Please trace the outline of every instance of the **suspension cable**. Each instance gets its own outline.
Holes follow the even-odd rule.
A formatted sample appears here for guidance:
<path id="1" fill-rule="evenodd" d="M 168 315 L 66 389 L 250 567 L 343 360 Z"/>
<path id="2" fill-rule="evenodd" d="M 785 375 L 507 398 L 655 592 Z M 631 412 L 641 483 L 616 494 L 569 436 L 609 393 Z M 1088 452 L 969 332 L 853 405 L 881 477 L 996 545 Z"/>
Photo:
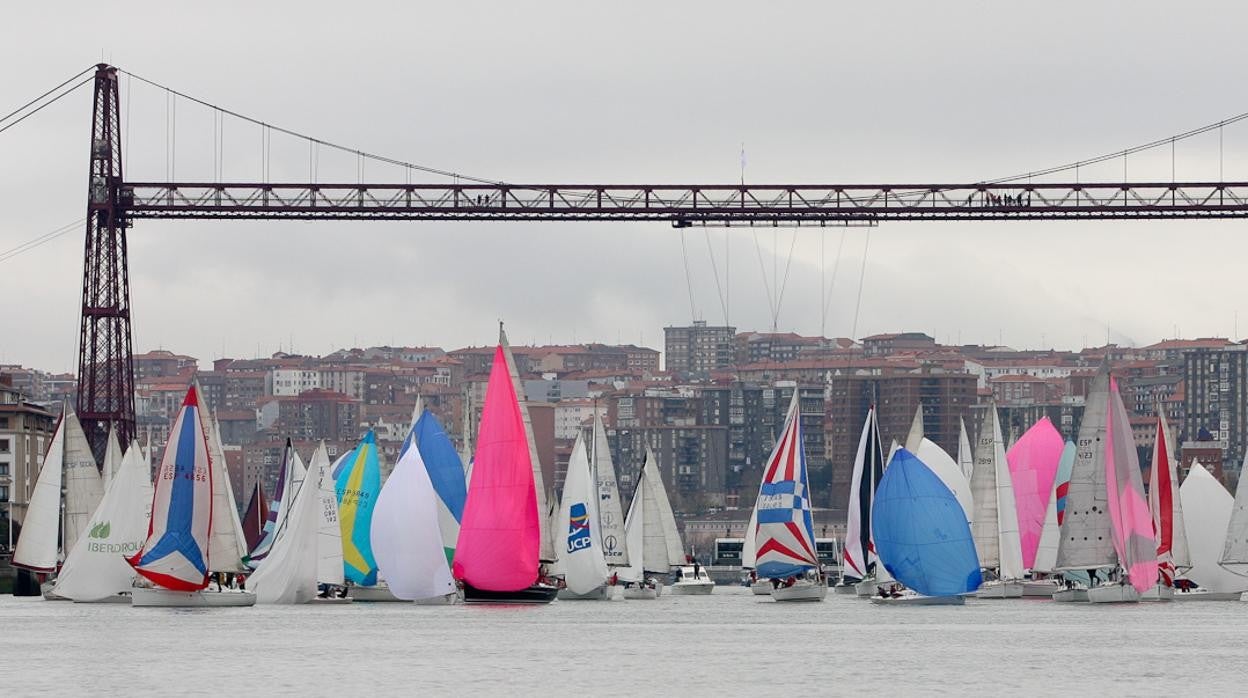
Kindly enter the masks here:
<path id="1" fill-rule="evenodd" d="M 17 125 L 80 88 L 94 80 L 94 76 L 90 76 L 70 87 L 51 99 L 43 103 L 19 117 L 0 127 L 0 134 Z M 16 111 L 11 113 L 5 117 L 6 119 L 26 108 L 29 104 Z"/>

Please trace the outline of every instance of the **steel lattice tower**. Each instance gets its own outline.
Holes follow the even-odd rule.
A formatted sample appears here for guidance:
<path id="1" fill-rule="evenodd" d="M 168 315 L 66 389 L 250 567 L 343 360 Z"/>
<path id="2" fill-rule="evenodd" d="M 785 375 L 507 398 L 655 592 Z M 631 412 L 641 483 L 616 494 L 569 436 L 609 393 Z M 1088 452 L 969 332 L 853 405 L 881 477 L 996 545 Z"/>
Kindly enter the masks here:
<path id="1" fill-rule="evenodd" d="M 78 365 L 77 413 L 98 461 L 102 459 L 110 424 L 115 426 L 124 448 L 135 434 L 134 384 L 126 233 L 127 223 L 122 195 L 122 154 L 117 69 L 101 63 L 96 70 L 91 141 Z"/>

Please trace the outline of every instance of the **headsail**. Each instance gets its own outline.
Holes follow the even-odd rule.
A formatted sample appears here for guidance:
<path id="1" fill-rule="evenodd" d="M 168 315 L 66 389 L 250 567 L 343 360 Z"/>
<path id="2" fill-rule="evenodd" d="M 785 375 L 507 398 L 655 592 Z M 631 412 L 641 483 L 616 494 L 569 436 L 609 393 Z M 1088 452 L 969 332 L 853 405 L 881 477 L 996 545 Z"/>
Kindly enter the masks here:
<path id="1" fill-rule="evenodd" d="M 196 388 L 192 386 L 188 391 L 171 431 L 156 479 L 147 539 L 139 553 L 127 559 L 140 575 L 164 588 L 181 591 L 194 591 L 207 587 L 209 568 L 209 543 L 211 534 L 213 495 L 213 471 L 207 437 L 204 431 Z"/>
<path id="2" fill-rule="evenodd" d="M 1190 566 L 1184 518 L 1176 468 L 1170 453 L 1168 429 L 1163 410 L 1159 404 L 1150 475 L 1149 504 L 1157 540 L 1157 556 L 1160 573 L 1165 584 L 1172 585 L 1177 572 Z"/>
<path id="3" fill-rule="evenodd" d="M 945 596 L 969 593 L 981 585 L 982 577 L 973 539 L 960 504 L 940 479 L 916 457 L 905 449 L 900 449 L 893 457 L 881 480 L 872 515 L 874 537 L 882 565 L 899 581 L 920 594 L 931 596 Z"/>
<path id="4" fill-rule="evenodd" d="M 974 466 L 974 454 L 966 428 L 965 421 L 960 416 L 959 421 L 959 438 L 957 460 L 959 466 L 968 483 L 972 477 Z"/>
<path id="5" fill-rule="evenodd" d="M 209 419 L 206 414 L 202 414 L 208 439 L 213 471 L 213 518 L 209 557 L 211 561 L 210 571 L 236 573 L 248 571 L 243 561 L 247 552 L 246 545 L 220 436 L 220 430 L 215 418 Z"/>
<path id="6" fill-rule="evenodd" d="M 246 563 L 254 568 L 266 557 L 274 542 L 280 522 L 284 520 L 293 493 L 294 461 L 299 458 L 290 438 L 286 438 L 282 461 L 279 469 L 275 489 L 275 495 L 264 524 L 260 541 L 247 555 Z"/>
<path id="7" fill-rule="evenodd" d="M 647 521 L 657 519 L 662 531 L 663 540 L 667 553 L 667 567 L 660 567 L 656 569 L 666 572 L 672 567 L 679 566 L 685 562 L 684 548 L 675 519 L 673 511 L 655 454 L 648 446 L 644 465 L 646 490 Z M 649 558 L 646 565 L 651 564 Z"/>
<path id="8" fill-rule="evenodd" d="M 103 463 L 101 467 L 101 473 L 103 485 L 106 492 L 109 485 L 116 472 L 120 468 L 123 457 L 123 453 L 119 442 L 115 425 L 110 423 Z"/>
<path id="9" fill-rule="evenodd" d="M 114 470 L 108 490 L 89 523 L 88 536 L 80 539 L 67 557 L 58 577 L 54 591 L 57 595 L 79 601 L 97 601 L 128 590 L 135 580 L 135 571 L 124 559 L 137 553 L 147 534 L 153 493 L 149 467 L 142 459 L 142 448 L 134 441 Z"/>
<path id="10" fill-rule="evenodd" d="M 1225 542 L 1219 565 L 1237 574 L 1248 575 L 1248 478 L 1242 475 L 1248 465 L 1248 452 L 1241 467 L 1241 473 L 1233 502 L 1233 507 L 1225 535 Z"/>
<path id="11" fill-rule="evenodd" d="M 248 550 L 255 550 L 263 536 L 263 528 L 268 517 L 269 511 L 267 499 L 262 486 L 262 479 L 257 478 L 245 513 L 242 519 L 242 523 L 245 543 Z"/>
<path id="12" fill-rule="evenodd" d="M 925 438 L 924 425 L 923 406 L 920 401 L 917 408 L 905 442 L 905 448 L 913 454 L 917 452 L 921 442 Z"/>
<path id="13" fill-rule="evenodd" d="M 878 484 L 883 474 L 885 465 L 876 417 L 876 410 L 873 405 L 868 411 L 860 438 L 851 481 L 849 501 L 846 540 L 842 551 L 843 575 L 850 578 L 864 579 L 873 571 L 875 559 L 871 536 L 871 510 Z"/>
<path id="14" fill-rule="evenodd" d="M 56 570 L 58 559 L 58 533 L 61 520 L 61 494 L 66 423 L 75 417 L 66 411 L 59 422 L 47 450 L 33 491 L 30 498 L 12 559 L 13 566 L 37 572 L 52 572 Z"/>
<path id="15" fill-rule="evenodd" d="M 455 591 L 439 524 L 440 499 L 422 456 L 423 447 L 409 448 L 403 452 L 377 498 L 371 522 L 371 540 L 380 576 L 384 577 L 392 594 L 401 599 L 413 600 L 440 597 Z M 462 470 L 459 479 L 462 486 Z"/>
<path id="16" fill-rule="evenodd" d="M 104 486 L 87 438 L 77 417 L 71 414 L 66 420 L 63 463 L 64 483 L 64 511 L 62 537 L 62 551 L 71 551 L 79 539 L 88 533 L 90 519 L 103 497 Z"/>
<path id="17" fill-rule="evenodd" d="M 585 442 L 579 431 L 569 458 L 557 519 L 558 553 L 568 589 L 577 594 L 588 594 L 605 583 L 609 574 L 603 548 L 595 500 L 598 489 L 590 472 L 590 465 Z"/>
<path id="18" fill-rule="evenodd" d="M 453 575 L 475 588 L 490 591 L 516 591 L 527 588 L 537 580 L 540 551 L 551 542 L 544 537 L 539 515 L 539 495 L 545 500 L 544 492 L 535 487 L 534 469 L 525 420 L 508 367 L 504 346 L 500 344 L 496 349 L 483 408 L 472 477 L 465 506 L 453 567 Z"/>
<path id="19" fill-rule="evenodd" d="M 1037 554 L 1054 498 L 1054 482 L 1064 445 L 1060 434 L 1048 418 L 1044 417 L 1031 426 L 1008 451 L 1006 455 L 1017 514 L 1023 566 L 1029 569 L 1035 567 Z"/>
<path id="20" fill-rule="evenodd" d="M 1193 581 L 1202 587 L 1217 592 L 1248 591 L 1248 580 L 1219 564 L 1219 558 L 1222 554 L 1224 538 L 1235 507 L 1231 495 L 1199 462 L 1193 461 L 1189 473 L 1180 488 L 1190 539 L 1190 560 L 1192 567 L 1181 576 Z"/>
<path id="21" fill-rule="evenodd" d="M 320 502 L 317 541 L 318 560 L 317 567 L 317 582 L 339 586 L 344 584 L 344 571 L 342 537 L 342 531 L 338 513 L 338 505 L 335 490 L 335 482 L 331 474 L 332 468 L 325 443 L 321 441 L 315 451 L 309 464 L 309 478 L 316 478 Z"/>
<path id="22" fill-rule="evenodd" d="M 278 522 L 274 540 L 263 563 L 247 581 L 249 588 L 255 592 L 257 603 L 274 604 L 298 604 L 310 602 L 317 596 L 317 571 L 318 561 L 317 538 L 321 505 L 317 480 L 307 477 L 306 470 L 298 482 L 293 482 L 287 492 L 286 516 Z"/>
<path id="23" fill-rule="evenodd" d="M 359 586 L 371 586 L 377 584 L 377 567 L 371 547 L 370 534 L 372 513 L 381 487 L 381 469 L 374 433 L 371 429 L 343 461 L 336 477 L 335 486 L 342 542 L 345 579 Z"/>
<path id="24" fill-rule="evenodd" d="M 765 465 L 756 507 L 758 522 L 755 553 L 757 574 L 761 577 L 780 578 L 798 575 L 821 566 L 816 552 L 810 500 L 809 482 L 800 421 L 798 391 L 794 390 L 783 431 Z"/>
<path id="25" fill-rule="evenodd" d="M 1110 377 L 1109 412 L 1106 430 L 1105 462 L 1108 492 L 1110 518 L 1113 525 L 1113 542 L 1121 564 L 1134 588 L 1141 593 L 1158 582 L 1157 544 L 1139 465 L 1132 431 L 1116 380 Z"/>

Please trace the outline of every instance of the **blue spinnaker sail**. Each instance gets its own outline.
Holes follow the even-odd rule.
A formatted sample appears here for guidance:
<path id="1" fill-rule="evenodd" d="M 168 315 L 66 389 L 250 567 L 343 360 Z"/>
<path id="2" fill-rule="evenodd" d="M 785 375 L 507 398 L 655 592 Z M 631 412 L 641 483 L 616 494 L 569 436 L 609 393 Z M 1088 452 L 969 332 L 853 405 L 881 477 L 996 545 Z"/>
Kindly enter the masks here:
<path id="1" fill-rule="evenodd" d="M 925 596 L 950 596 L 972 592 L 982 584 L 979 561 L 963 508 L 943 481 L 914 455 L 904 448 L 898 450 L 885 470 L 876 494 L 872 515 L 872 532 L 877 553 L 888 572 L 907 587 Z"/>
<path id="2" fill-rule="evenodd" d="M 459 455 L 436 416 L 426 409 L 416 422 L 404 443 L 400 453 L 400 457 L 414 441 L 418 448 L 436 492 L 439 498 L 457 522 L 461 520 L 467 493 L 464 471 Z"/>

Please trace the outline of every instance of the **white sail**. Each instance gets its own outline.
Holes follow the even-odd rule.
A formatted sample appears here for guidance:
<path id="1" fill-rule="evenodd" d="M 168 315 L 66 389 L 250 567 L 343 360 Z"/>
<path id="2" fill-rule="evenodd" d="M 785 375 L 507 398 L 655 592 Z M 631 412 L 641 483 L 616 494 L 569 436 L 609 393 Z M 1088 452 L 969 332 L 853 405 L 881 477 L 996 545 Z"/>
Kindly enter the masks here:
<path id="1" fill-rule="evenodd" d="M 371 521 L 370 538 L 380 577 L 384 577 L 392 594 L 401 599 L 415 600 L 439 597 L 455 592 L 455 587 L 444 549 L 438 518 L 438 497 L 417 447 L 407 449 L 399 459 L 377 498 Z"/>
<path id="2" fill-rule="evenodd" d="M 957 462 L 965 478 L 969 481 L 973 475 L 974 463 L 974 452 L 971 446 L 964 419 L 959 418 L 960 431 Z"/>
<path id="3" fill-rule="evenodd" d="M 966 514 L 968 523 L 971 519 L 974 500 L 971 485 L 963 475 L 960 467 L 946 452 L 933 442 L 923 437 L 920 442 L 917 452 L 912 453 L 941 479 L 944 484 L 952 491 Z"/>
<path id="4" fill-rule="evenodd" d="M 247 554 L 246 543 L 233 491 L 220 434 L 220 430 L 215 417 L 208 417 L 205 410 L 200 410 L 209 444 L 213 483 L 212 519 L 208 562 L 210 571 L 236 573 L 248 571 L 241 559 Z"/>
<path id="5" fill-rule="evenodd" d="M 87 536 L 80 539 L 65 560 L 54 589 L 55 594 L 77 601 L 98 601 L 128 590 L 132 587 L 136 572 L 125 560 L 138 552 L 147 535 L 153 496 L 149 465 L 142 459 L 142 449 L 135 440 L 118 464 L 104 497 L 90 521 Z"/>
<path id="6" fill-rule="evenodd" d="M 924 437 L 923 406 L 920 402 L 918 406 L 905 442 L 905 448 L 912 453 L 917 454 L 920 444 Z"/>
<path id="7" fill-rule="evenodd" d="M 119 442 L 115 426 L 110 425 L 101 472 L 103 486 L 106 492 L 113 477 L 121 465 L 123 456 Z"/>
<path id="8" fill-rule="evenodd" d="M 614 465 L 611 457 L 609 444 L 604 424 L 599 413 L 595 412 L 593 434 L 592 464 L 597 486 L 597 506 L 604 557 L 609 565 L 618 567 L 628 565 L 628 551 L 624 541 L 624 517 Z"/>
<path id="9" fill-rule="evenodd" d="M 1243 477 L 1244 466 L 1248 464 L 1248 452 L 1241 467 L 1241 472 L 1233 502 L 1233 507 L 1225 534 L 1223 550 L 1219 564 L 1223 567 L 1236 573 L 1248 575 L 1248 477 Z"/>
<path id="10" fill-rule="evenodd" d="M 756 547 L 758 519 L 758 504 L 757 499 L 752 510 L 751 516 L 745 532 L 741 556 L 742 560 L 742 567 L 748 569 L 754 569 L 756 562 Z"/>
<path id="11" fill-rule="evenodd" d="M 1090 386 L 1076 444 L 1076 457 L 1072 468 L 1060 536 L 1056 570 L 1073 570 L 1112 567 L 1117 563 L 1109 515 L 1105 446 L 1107 411 L 1109 400 L 1109 376 L 1107 366 L 1102 365 Z"/>
<path id="12" fill-rule="evenodd" d="M 604 584 L 609 576 L 594 502 L 598 495 L 598 488 L 590 472 L 590 463 L 584 439 L 579 432 L 570 455 L 555 528 L 558 556 L 562 565 L 567 588 L 577 594 L 588 594 Z"/>
<path id="13" fill-rule="evenodd" d="M 635 583 L 643 581 L 645 577 L 645 537 L 644 537 L 646 510 L 643 502 L 645 498 L 644 476 L 644 470 L 640 477 L 632 498 L 625 523 L 625 541 L 629 554 L 629 565 L 618 570 L 619 581 Z"/>
<path id="14" fill-rule="evenodd" d="M 507 367 L 520 407 L 525 434 L 528 445 L 533 473 L 537 502 L 537 508 L 540 513 L 548 510 L 547 499 L 540 460 L 536 447 L 532 425 L 525 396 L 513 355 L 505 333 L 500 324 L 500 333 L 499 342 L 502 347 Z M 539 515 L 541 549 L 539 557 L 542 561 L 554 561 L 556 557 L 549 528 L 549 522 Z"/>
<path id="15" fill-rule="evenodd" d="M 46 452 L 36 483 L 30 498 L 12 559 L 14 565 L 31 570 L 43 572 L 55 571 L 57 564 L 58 536 L 61 514 L 61 490 L 66 423 L 73 416 L 66 412 L 60 421 Z"/>
<path id="16" fill-rule="evenodd" d="M 971 484 L 974 508 L 971 523 L 972 535 L 982 568 L 997 569 L 1002 579 L 1021 579 L 1024 572 L 1016 506 L 996 404 L 990 404 L 981 423 L 975 451 L 975 462 Z"/>
<path id="17" fill-rule="evenodd" d="M 1198 462 L 1194 462 L 1179 491 L 1186 517 L 1185 528 L 1190 533 L 1189 550 L 1191 567 L 1182 576 L 1213 592 L 1231 592 L 1248 590 L 1248 579 L 1220 566 L 1219 559 L 1223 551 L 1223 540 L 1234 511 L 1238 511 L 1229 492 Z"/>
<path id="18" fill-rule="evenodd" d="M 1060 529 L 1057 522 L 1056 506 L 1057 500 L 1055 487 L 1051 492 L 1047 509 L 1034 563 L 1033 570 L 1040 572 L 1053 572 L 1056 566 L 1057 551 L 1060 534 Z"/>
<path id="19" fill-rule="evenodd" d="M 66 417 L 63 465 L 65 499 L 64 506 L 64 525 L 62 533 L 62 550 L 66 552 L 73 549 L 79 539 L 87 534 L 89 521 L 103 497 L 103 482 L 86 436 L 76 416 L 71 414 Z"/>
<path id="20" fill-rule="evenodd" d="M 654 511 L 662 527 L 669 565 L 675 567 L 685 563 L 684 547 L 656 458 L 648 447 L 645 467 L 646 473 L 645 482 L 655 503 Z M 647 512 L 648 519 L 651 512 Z"/>
<path id="21" fill-rule="evenodd" d="M 332 469 L 325 443 L 321 441 L 312 457 L 309 467 L 309 476 L 317 479 L 320 502 L 320 512 L 317 536 L 317 582 L 339 586 L 344 585 L 343 549 L 341 539 L 341 528 L 338 516 L 338 508 Z"/>
<path id="22" fill-rule="evenodd" d="M 321 503 L 319 487 L 313 488 L 314 481 L 305 477 L 299 485 L 288 491 L 284 497 L 291 500 L 284 520 L 279 519 L 273 544 L 259 568 L 247 579 L 248 589 L 256 593 L 256 603 L 273 604 L 297 604 L 310 602 L 317 596 L 318 542 Z"/>

